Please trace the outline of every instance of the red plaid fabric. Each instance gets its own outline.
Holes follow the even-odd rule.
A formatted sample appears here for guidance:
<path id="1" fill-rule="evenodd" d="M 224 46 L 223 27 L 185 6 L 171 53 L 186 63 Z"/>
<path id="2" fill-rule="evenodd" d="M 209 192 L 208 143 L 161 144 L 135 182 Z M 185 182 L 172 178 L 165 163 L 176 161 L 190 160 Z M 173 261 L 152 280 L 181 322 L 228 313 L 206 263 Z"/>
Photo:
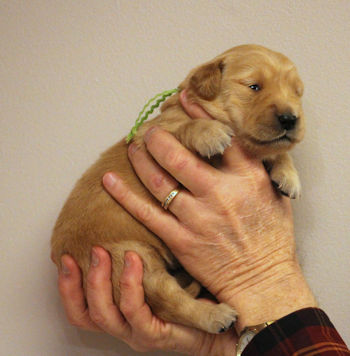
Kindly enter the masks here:
<path id="1" fill-rule="evenodd" d="M 304 356 L 323 355 L 327 356 L 336 355 L 340 356 L 344 355 L 349 356 L 350 352 L 346 345 L 330 321 L 328 317 L 322 310 L 315 308 L 306 308 L 286 316 L 267 327 L 254 337 L 243 352 L 242 356 L 254 356 L 258 355 L 269 356 Z"/>

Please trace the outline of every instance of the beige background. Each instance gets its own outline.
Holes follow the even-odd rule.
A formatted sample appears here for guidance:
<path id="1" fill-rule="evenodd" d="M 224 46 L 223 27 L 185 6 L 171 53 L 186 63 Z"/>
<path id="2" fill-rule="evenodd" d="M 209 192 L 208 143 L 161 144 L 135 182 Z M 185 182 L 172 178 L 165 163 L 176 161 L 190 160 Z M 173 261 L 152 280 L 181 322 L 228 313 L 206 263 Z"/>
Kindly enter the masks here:
<path id="1" fill-rule="evenodd" d="M 294 204 L 298 250 L 305 274 L 316 296 L 346 341 L 350 345 L 350 296 L 349 185 L 350 65 L 350 0 L 268 1 L 182 1 L 42 0 L 1 0 L 0 5 L 0 51 L 1 187 L 0 197 L 1 219 L 0 260 L 1 282 L 0 305 L 0 354 L 13 356 L 114 355 L 136 355 L 128 347 L 109 336 L 80 331 L 68 325 L 61 307 L 56 286 L 56 271 L 49 259 L 49 244 L 50 232 L 62 204 L 73 184 L 85 169 L 97 158 L 99 153 L 126 134 L 146 100 L 158 92 L 175 87 L 191 68 L 229 48 L 242 43 L 259 43 L 287 54 L 297 65 L 306 86 L 304 105 L 308 119 L 306 140 L 295 150 L 294 156 L 301 175 L 304 189 L 302 199 Z"/>

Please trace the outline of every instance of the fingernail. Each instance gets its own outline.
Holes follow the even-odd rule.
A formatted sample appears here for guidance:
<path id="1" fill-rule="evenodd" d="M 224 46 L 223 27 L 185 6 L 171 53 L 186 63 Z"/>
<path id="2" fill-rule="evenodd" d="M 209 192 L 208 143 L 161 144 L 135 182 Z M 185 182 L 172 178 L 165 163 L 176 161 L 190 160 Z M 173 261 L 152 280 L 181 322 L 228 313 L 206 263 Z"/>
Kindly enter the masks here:
<path id="1" fill-rule="evenodd" d="M 93 247 L 91 254 L 91 264 L 93 267 L 97 267 L 99 263 L 99 258 L 94 249 Z"/>
<path id="2" fill-rule="evenodd" d="M 117 178 L 115 174 L 111 172 L 107 173 L 103 176 L 103 183 L 106 188 L 111 188 L 116 184 L 117 180 Z"/>
<path id="3" fill-rule="evenodd" d="M 147 143 L 151 137 L 154 132 L 156 131 L 157 127 L 154 126 L 149 129 L 147 131 L 144 136 L 144 141 Z"/>
<path id="4" fill-rule="evenodd" d="M 131 267 L 133 260 L 132 262 L 132 257 L 130 253 L 128 252 L 130 251 L 126 251 L 124 257 L 124 267 L 127 268 Z"/>
<path id="5" fill-rule="evenodd" d="M 132 143 L 129 147 L 129 149 L 128 150 L 130 155 L 133 155 L 139 148 L 139 146 L 134 143 Z"/>
<path id="6" fill-rule="evenodd" d="M 63 260 L 61 260 L 61 269 L 63 274 L 67 276 L 70 274 L 70 271 L 68 267 L 64 264 Z"/>

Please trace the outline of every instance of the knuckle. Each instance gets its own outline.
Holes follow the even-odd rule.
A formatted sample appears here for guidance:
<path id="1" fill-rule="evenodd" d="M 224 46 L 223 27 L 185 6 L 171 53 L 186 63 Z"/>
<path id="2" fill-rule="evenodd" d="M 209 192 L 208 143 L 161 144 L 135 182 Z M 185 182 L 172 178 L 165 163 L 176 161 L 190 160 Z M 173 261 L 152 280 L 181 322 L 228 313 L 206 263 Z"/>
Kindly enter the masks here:
<path id="1" fill-rule="evenodd" d="M 174 247 L 177 253 L 181 254 L 183 256 L 188 255 L 192 253 L 192 251 L 195 251 L 198 246 L 198 240 L 195 238 L 188 236 L 182 236 L 181 238 L 178 242 Z M 186 230 L 186 225 L 183 224 L 183 226 Z"/>
<path id="2" fill-rule="evenodd" d="M 125 317 L 126 319 L 131 320 L 132 320 L 135 314 L 135 309 L 132 303 L 130 303 L 130 298 L 128 297 L 133 295 L 132 291 L 132 287 L 128 281 L 126 280 L 120 280 L 120 284 L 121 296 L 119 306 L 119 308 L 122 313 Z"/>
<path id="3" fill-rule="evenodd" d="M 119 287 L 121 291 L 122 292 L 123 292 L 127 291 L 131 289 L 131 284 L 128 278 L 123 274 L 122 274 L 119 281 Z"/>
<path id="4" fill-rule="evenodd" d="M 154 216 L 154 208 L 153 206 L 149 204 L 146 204 L 141 206 L 136 210 L 135 215 L 136 219 L 143 223 L 143 224 L 147 225 L 147 223 L 151 222 Z"/>
<path id="5" fill-rule="evenodd" d="M 208 179 L 206 181 L 206 196 L 211 197 L 209 196 L 215 195 L 217 190 L 218 190 L 218 180 L 214 178 L 213 179 L 208 177 Z"/>
<path id="6" fill-rule="evenodd" d="M 221 205 L 220 214 L 223 218 L 230 218 L 232 216 L 233 212 L 233 210 L 232 205 L 228 206 L 229 205 Z"/>
<path id="7" fill-rule="evenodd" d="M 118 202 L 123 203 L 128 201 L 130 193 L 130 191 L 123 186 L 121 185 L 119 185 L 118 189 L 114 189 L 113 194 L 113 196 Z"/>
<path id="8" fill-rule="evenodd" d="M 107 320 L 105 316 L 101 314 L 101 312 L 97 310 L 91 309 L 93 310 L 89 310 L 89 315 L 91 320 L 96 324 L 103 327 L 103 326 L 107 324 Z"/>
<path id="9" fill-rule="evenodd" d="M 217 209 L 218 214 L 223 217 L 228 217 L 232 216 L 232 215 L 235 210 L 234 208 L 238 203 L 240 199 L 245 199 L 243 194 L 237 195 L 233 201 L 232 196 L 231 194 L 227 194 L 227 192 L 219 190 L 214 190 L 216 191 L 212 194 L 215 198 L 215 205 Z"/>
<path id="10" fill-rule="evenodd" d="M 124 302 L 121 302 L 119 307 L 121 312 L 126 320 L 131 323 L 133 323 L 132 322 L 134 318 L 134 312 L 131 308 L 126 305 L 128 303 Z"/>
<path id="11" fill-rule="evenodd" d="M 183 154 L 182 150 L 177 150 L 175 151 L 171 150 L 166 153 L 165 159 L 169 166 L 174 168 L 176 170 L 181 170 L 185 167 L 186 167 L 188 163 L 188 159 L 185 158 Z"/>
<path id="12" fill-rule="evenodd" d="M 94 272 L 90 270 L 87 275 L 86 282 L 87 284 L 87 288 L 94 290 L 98 289 L 99 287 L 99 280 L 97 276 Z"/>
<path id="13" fill-rule="evenodd" d="M 134 310 L 132 306 L 126 301 L 122 298 L 119 306 L 120 310 L 127 320 L 132 320 L 132 319 L 134 315 Z"/>
<path id="14" fill-rule="evenodd" d="M 150 177 L 150 181 L 151 189 L 155 191 L 153 192 L 157 192 L 156 193 L 160 191 L 163 186 L 164 186 L 165 180 L 164 176 L 159 174 L 155 174 Z"/>

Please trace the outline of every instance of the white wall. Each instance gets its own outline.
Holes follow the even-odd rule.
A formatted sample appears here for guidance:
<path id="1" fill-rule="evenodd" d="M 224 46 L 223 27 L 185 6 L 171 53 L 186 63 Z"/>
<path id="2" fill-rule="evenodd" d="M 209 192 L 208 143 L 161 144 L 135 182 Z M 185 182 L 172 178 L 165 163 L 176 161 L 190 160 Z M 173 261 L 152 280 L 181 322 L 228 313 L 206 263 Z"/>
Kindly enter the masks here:
<path id="1" fill-rule="evenodd" d="M 108 336 L 79 331 L 68 325 L 61 307 L 56 286 L 56 271 L 49 259 L 49 244 L 50 232 L 62 204 L 73 184 L 84 170 L 97 158 L 99 153 L 126 134 L 146 100 L 158 92 L 175 87 L 191 68 L 229 48 L 242 43 L 259 43 L 287 54 L 297 65 L 306 86 L 304 105 L 308 119 L 306 140 L 295 151 L 296 162 L 301 174 L 304 189 L 302 199 L 294 204 L 298 250 L 306 276 L 322 307 L 328 314 L 346 341 L 350 345 L 350 250 L 349 229 L 350 191 L 349 176 L 350 110 L 349 106 L 350 60 L 350 2 L 346 0 L 329 1 L 279 0 L 192 1 L 160 0 L 113 1 L 85 0 L 56 1 L 52 0 L 0 0 L 0 92 L 1 184 L 0 201 L 1 217 L 0 260 L 1 282 L 0 305 L 0 354 L 15 356 L 135 355 L 128 347 Z"/>

